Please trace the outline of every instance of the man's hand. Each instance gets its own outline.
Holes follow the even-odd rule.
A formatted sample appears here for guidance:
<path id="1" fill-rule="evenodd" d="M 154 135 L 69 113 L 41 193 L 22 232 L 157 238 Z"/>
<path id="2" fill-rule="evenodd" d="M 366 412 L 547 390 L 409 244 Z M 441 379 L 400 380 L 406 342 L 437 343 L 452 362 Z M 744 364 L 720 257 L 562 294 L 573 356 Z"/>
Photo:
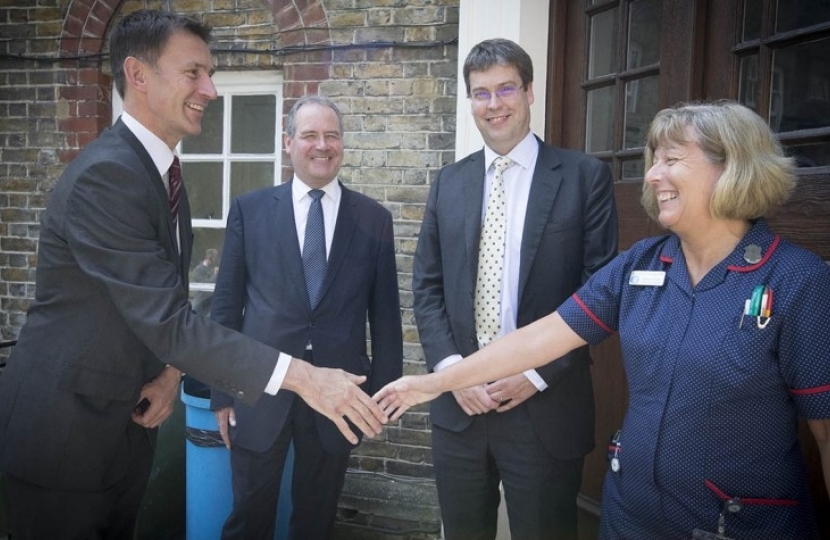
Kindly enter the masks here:
<path id="1" fill-rule="evenodd" d="M 353 444 L 358 444 L 358 438 L 350 428 L 346 420 L 350 421 L 368 437 L 373 437 L 381 432 L 382 427 L 388 420 L 381 407 L 357 386 L 366 380 L 366 376 L 357 376 L 340 369 L 324 368 L 316 367 L 300 359 L 295 358 L 291 361 L 282 388 L 294 391 L 311 407 L 334 422 L 346 439 Z"/>
<path id="2" fill-rule="evenodd" d="M 158 377 L 147 383 L 142 387 L 137 405 L 131 416 L 132 421 L 146 428 L 153 428 L 157 427 L 168 418 L 173 411 L 175 401 L 178 396 L 179 383 L 181 379 L 181 372 L 171 366 L 167 366 Z"/>
<path id="3" fill-rule="evenodd" d="M 233 407 L 226 407 L 214 411 L 218 426 L 220 435 L 226 447 L 229 449 L 231 448 L 231 442 L 229 436 L 229 426 L 236 426 L 235 411 Z"/>
<path id="4" fill-rule="evenodd" d="M 488 392 L 485 385 L 476 386 L 452 392 L 458 404 L 467 415 L 472 416 L 486 413 L 499 407 L 500 402 L 492 397 Z"/>
<path id="5" fill-rule="evenodd" d="M 491 399 L 497 403 L 497 412 L 504 412 L 516 407 L 533 395 L 539 391 L 536 387 L 525 374 L 521 373 L 516 375 L 505 378 L 490 384 L 486 385 L 486 390 Z"/>
<path id="6" fill-rule="evenodd" d="M 372 397 L 389 417 L 390 421 L 397 421 L 410 407 L 433 399 L 441 393 L 430 390 L 435 386 L 432 382 L 433 374 L 416 376 L 405 376 L 386 385 Z"/>

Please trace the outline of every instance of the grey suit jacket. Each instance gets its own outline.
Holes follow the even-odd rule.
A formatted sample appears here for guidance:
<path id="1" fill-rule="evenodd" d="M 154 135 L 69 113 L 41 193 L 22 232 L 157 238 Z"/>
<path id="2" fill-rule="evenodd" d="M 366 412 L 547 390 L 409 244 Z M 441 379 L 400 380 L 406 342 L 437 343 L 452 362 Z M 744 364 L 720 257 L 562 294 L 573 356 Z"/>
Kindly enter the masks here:
<path id="1" fill-rule="evenodd" d="M 235 200 L 228 218 L 225 243 L 212 304 L 211 318 L 297 358 L 302 358 L 307 344 L 312 342 L 314 365 L 339 369 L 369 377 L 363 388 L 370 395 L 402 374 L 402 331 L 391 213 L 377 202 L 342 185 L 342 194 L 324 281 L 318 305 L 312 310 L 307 292 L 295 223 L 291 182 L 243 195 Z M 212 398 L 213 408 L 235 406 L 236 426 L 231 432 L 235 445 L 262 452 L 273 445 L 282 428 L 294 397 L 289 391 L 275 396 L 266 396 L 253 407 L 220 393 Z M 352 447 L 332 422 L 320 414 L 316 414 L 317 429 L 323 443 L 330 452 L 348 452 Z M 367 321 L 371 338 L 372 360 L 367 353 Z"/>
<path id="2" fill-rule="evenodd" d="M 540 147 L 529 196 L 521 249 L 517 326 L 522 327 L 552 312 L 594 272 L 613 258 L 617 251 L 617 223 L 611 172 L 605 164 L 583 153 L 555 148 L 538 140 Z M 481 150 L 443 169 L 432 184 L 414 261 L 413 274 L 414 312 L 429 369 L 450 355 L 468 356 L 478 349 L 475 329 L 474 302 L 485 173 L 484 154 Z M 550 387 L 531 397 L 525 404 L 543 445 L 555 457 L 569 460 L 592 450 L 594 409 L 587 348 L 583 348 L 536 370 Z M 455 431 L 462 431 L 472 422 L 449 392 L 431 402 L 431 419 L 436 425 Z"/>
<path id="3" fill-rule="evenodd" d="M 184 191 L 180 205 L 181 257 L 178 251 L 164 183 L 146 150 L 120 120 L 77 156 L 58 181 L 42 218 L 36 277 L 36 294 L 17 342 L 0 381 L 0 469 L 25 481 L 56 489 L 102 490 L 122 476 L 127 464 L 126 431 L 141 388 L 170 364 L 211 385 L 253 403 L 260 397 L 278 359 L 274 350 L 193 313 L 188 302 L 187 279 L 192 241 L 189 208 Z"/>

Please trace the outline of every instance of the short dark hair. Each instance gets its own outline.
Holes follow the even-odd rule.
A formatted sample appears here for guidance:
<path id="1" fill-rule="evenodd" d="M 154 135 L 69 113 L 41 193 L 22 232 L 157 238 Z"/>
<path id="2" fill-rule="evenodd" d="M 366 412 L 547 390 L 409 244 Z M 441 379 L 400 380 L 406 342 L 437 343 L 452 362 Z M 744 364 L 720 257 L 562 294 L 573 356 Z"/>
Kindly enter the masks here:
<path id="1" fill-rule="evenodd" d="M 287 116 L 286 123 L 286 133 L 289 138 L 293 139 L 296 133 L 296 116 L 299 110 L 304 106 L 310 104 L 315 104 L 327 107 L 333 110 L 337 116 L 339 130 L 341 135 L 343 134 L 343 126 L 342 113 L 335 103 L 329 98 L 325 96 L 312 94 L 301 97 L 291 108 Z"/>
<path id="2" fill-rule="evenodd" d="M 533 82 L 533 69 L 532 60 L 525 50 L 511 40 L 497 38 L 483 41 L 474 46 L 466 58 L 463 69 L 463 74 L 468 98 L 470 94 L 470 72 L 475 71 L 484 71 L 495 65 L 512 66 L 518 71 L 523 89 L 527 89 L 528 85 Z"/>
<path id="3" fill-rule="evenodd" d="M 125 82 L 123 66 L 126 59 L 131 56 L 155 66 L 169 38 L 177 31 L 186 31 L 200 38 L 206 43 L 210 43 L 212 30 L 210 26 L 189 16 L 158 10 L 142 9 L 126 15 L 114 28 L 110 40 L 110 61 L 112 74 L 116 89 L 121 97 L 124 98 Z"/>

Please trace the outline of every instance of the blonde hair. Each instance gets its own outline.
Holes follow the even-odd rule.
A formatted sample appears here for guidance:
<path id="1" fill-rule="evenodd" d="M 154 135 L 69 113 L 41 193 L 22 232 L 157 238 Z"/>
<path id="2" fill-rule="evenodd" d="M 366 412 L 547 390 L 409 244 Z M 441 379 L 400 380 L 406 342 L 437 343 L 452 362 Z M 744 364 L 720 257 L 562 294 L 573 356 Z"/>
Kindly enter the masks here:
<path id="1" fill-rule="evenodd" d="M 763 119 L 750 109 L 736 102 L 724 101 L 704 103 L 682 103 L 658 112 L 651 124 L 646 139 L 644 158 L 646 172 L 653 166 L 655 150 L 662 145 L 696 143 L 712 163 L 723 166 L 723 171 L 714 188 L 710 208 L 712 216 L 717 218 L 749 220 L 761 217 L 772 208 L 785 203 L 795 183 L 793 159 L 785 156 L 775 136 Z M 657 221 L 659 210 L 656 197 L 648 182 L 644 182 L 641 202 L 649 217 Z M 687 128 L 691 128 L 697 137 L 696 141 L 689 141 Z"/>

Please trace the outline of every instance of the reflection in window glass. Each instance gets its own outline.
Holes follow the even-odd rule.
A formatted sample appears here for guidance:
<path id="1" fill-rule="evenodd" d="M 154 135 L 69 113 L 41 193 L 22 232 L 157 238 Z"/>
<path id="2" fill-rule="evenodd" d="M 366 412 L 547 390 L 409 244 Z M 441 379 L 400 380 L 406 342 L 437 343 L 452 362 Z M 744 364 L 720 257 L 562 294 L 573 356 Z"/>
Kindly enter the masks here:
<path id="1" fill-rule="evenodd" d="M 220 266 L 224 240 L 224 229 L 202 228 L 194 228 L 193 266 L 190 270 L 190 299 L 193 310 L 197 313 L 206 316 L 210 314 L 211 302 L 216 275 Z"/>
<path id="2" fill-rule="evenodd" d="M 209 277 L 205 277 L 208 273 L 203 273 L 200 268 L 197 272 L 198 265 L 209 255 L 213 256 L 215 250 L 216 255 L 213 263 L 217 268 L 221 263 L 221 258 L 225 234 L 225 230 L 220 228 L 196 228 L 194 231 L 194 239 L 192 261 L 192 266 L 190 276 L 191 283 L 211 283 L 212 281 Z"/>
<path id="3" fill-rule="evenodd" d="M 662 0 L 636 0 L 630 4 L 629 21 L 629 44 L 627 54 L 627 68 L 631 69 L 652 64 L 659 62 L 662 7 Z"/>
<path id="4" fill-rule="evenodd" d="M 271 154 L 275 151 L 276 132 L 276 95 L 240 95 L 232 97 L 231 151 L 235 153 Z"/>
<path id="5" fill-rule="evenodd" d="M 593 78 L 614 73 L 616 72 L 616 61 L 617 53 L 619 8 L 615 8 L 592 16 L 590 22 L 590 32 L 591 30 L 589 57 L 588 77 Z"/>
<path id="6" fill-rule="evenodd" d="M 830 3 L 826 0 L 778 0 L 778 5 L 776 13 L 776 32 L 785 32 L 822 23 L 830 22 Z"/>
<path id="7" fill-rule="evenodd" d="M 658 76 L 652 76 L 626 82 L 626 90 L 624 148 L 628 149 L 637 148 L 644 146 L 645 137 L 650 123 L 657 111 L 658 105 Z"/>
<path id="8" fill-rule="evenodd" d="M 223 220 L 222 178 L 223 170 L 222 163 L 210 162 L 186 162 L 182 164 L 183 177 L 187 179 L 186 187 L 191 210 L 191 219 L 204 219 Z"/>
<path id="9" fill-rule="evenodd" d="M 758 86 L 759 54 L 754 54 L 741 58 L 740 63 L 739 100 L 742 104 L 757 112 Z"/>
<path id="10" fill-rule="evenodd" d="M 614 86 L 608 86 L 587 92 L 586 139 L 586 152 L 596 152 L 609 151 L 613 149 L 614 120 Z"/>
<path id="11" fill-rule="evenodd" d="M 794 157 L 797 167 L 807 167 L 830 166 L 830 142 L 816 142 L 794 145 L 787 145 L 785 148 L 787 155 Z"/>
<path id="12" fill-rule="evenodd" d="M 223 134 L 224 97 L 220 96 L 215 100 L 210 102 L 205 110 L 201 125 L 202 125 L 202 130 L 199 136 L 193 137 L 185 137 L 181 144 L 181 154 L 219 154 L 222 152 Z"/>
<path id="13" fill-rule="evenodd" d="M 778 49 L 774 52 L 771 85 L 769 121 L 774 130 L 782 132 L 825 127 L 830 127 L 830 52 L 830 38 Z"/>
<path id="14" fill-rule="evenodd" d="M 622 163 L 622 181 L 627 182 L 640 182 L 644 180 L 644 162 L 642 158 L 626 161 Z"/>
<path id="15" fill-rule="evenodd" d="M 749 41 L 759 39 L 761 30 L 762 18 L 763 0 L 745 0 L 744 5 L 742 41 Z"/>
<path id="16" fill-rule="evenodd" d="M 230 176 L 230 196 L 231 200 L 242 194 L 253 190 L 275 185 L 274 172 L 274 162 L 232 162 Z"/>

